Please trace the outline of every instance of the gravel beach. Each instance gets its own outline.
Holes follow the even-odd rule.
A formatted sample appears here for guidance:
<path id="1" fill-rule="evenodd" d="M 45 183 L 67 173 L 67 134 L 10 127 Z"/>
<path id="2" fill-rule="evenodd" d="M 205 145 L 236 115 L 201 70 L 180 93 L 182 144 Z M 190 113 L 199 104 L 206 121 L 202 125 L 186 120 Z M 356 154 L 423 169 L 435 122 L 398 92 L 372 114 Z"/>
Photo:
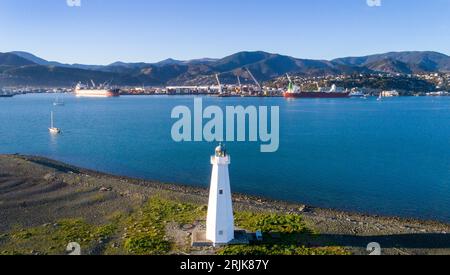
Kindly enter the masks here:
<path id="1" fill-rule="evenodd" d="M 16 228 L 26 228 L 50 224 L 60 219 L 81 218 L 95 224 L 100 224 L 117 212 L 130 213 L 145 203 L 152 195 L 162 193 L 169 197 L 185 202 L 206 205 L 209 191 L 205 189 L 109 175 L 72 166 L 44 158 L 14 155 L 0 155 L 0 235 Z M 429 255 L 439 254 L 450 255 L 450 225 L 443 223 L 391 217 L 383 217 L 344 212 L 270 200 L 238 194 L 233 194 L 235 210 L 301 214 L 308 225 L 320 234 L 310 242 L 312 246 L 330 242 L 348 249 L 350 253 L 368 255 L 367 245 L 372 242 L 378 242 L 381 246 L 383 254 L 402 255 Z"/>

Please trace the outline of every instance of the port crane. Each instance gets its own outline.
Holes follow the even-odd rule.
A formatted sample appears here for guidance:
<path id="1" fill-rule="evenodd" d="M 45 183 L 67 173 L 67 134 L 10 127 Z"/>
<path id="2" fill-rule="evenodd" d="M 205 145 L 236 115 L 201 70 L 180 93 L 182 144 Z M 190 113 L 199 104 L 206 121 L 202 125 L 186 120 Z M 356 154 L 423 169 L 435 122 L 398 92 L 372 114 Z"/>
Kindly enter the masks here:
<path id="1" fill-rule="evenodd" d="M 261 93 L 262 92 L 262 88 L 260 84 L 248 68 L 245 68 L 248 73 L 252 79 L 258 87 L 258 93 Z"/>
<path id="2" fill-rule="evenodd" d="M 218 85 L 218 91 L 219 95 L 222 95 L 223 94 L 222 85 L 220 81 L 219 74 L 217 74 L 215 75 Z"/>
<path id="3" fill-rule="evenodd" d="M 237 75 L 237 79 L 239 88 L 239 93 L 242 93 L 242 86 L 241 81 L 239 75 Z"/>
<path id="4" fill-rule="evenodd" d="M 290 77 L 288 73 L 286 73 L 287 78 L 289 82 L 289 83 L 293 83 L 291 78 Z"/>
<path id="5" fill-rule="evenodd" d="M 289 82 L 288 89 L 291 92 L 301 92 L 301 87 L 298 86 L 294 84 L 294 83 L 288 73 L 286 73 L 287 78 Z"/>

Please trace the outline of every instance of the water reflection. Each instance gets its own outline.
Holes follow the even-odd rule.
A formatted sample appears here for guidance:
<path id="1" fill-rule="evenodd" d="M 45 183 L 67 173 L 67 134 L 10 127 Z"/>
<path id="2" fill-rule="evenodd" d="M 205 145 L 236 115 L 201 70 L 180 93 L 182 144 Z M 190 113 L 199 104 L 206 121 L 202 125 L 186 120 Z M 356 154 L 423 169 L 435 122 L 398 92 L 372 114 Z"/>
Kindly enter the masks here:
<path id="1" fill-rule="evenodd" d="M 49 149 L 51 153 L 56 153 L 58 150 L 58 142 L 59 134 L 57 134 L 49 132 L 48 134 L 49 136 Z"/>

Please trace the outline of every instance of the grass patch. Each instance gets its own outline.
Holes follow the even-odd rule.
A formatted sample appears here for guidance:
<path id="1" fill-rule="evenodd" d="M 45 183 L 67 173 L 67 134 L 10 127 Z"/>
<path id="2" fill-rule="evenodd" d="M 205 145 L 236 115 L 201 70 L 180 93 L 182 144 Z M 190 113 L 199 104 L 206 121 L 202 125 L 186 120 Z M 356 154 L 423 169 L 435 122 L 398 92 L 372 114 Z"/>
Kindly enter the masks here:
<path id="1" fill-rule="evenodd" d="M 8 237 L 8 234 L 1 234 L 0 232 L 0 242 L 4 240 Z"/>
<path id="2" fill-rule="evenodd" d="M 156 255 L 167 254 L 173 249 L 173 244 L 166 236 L 165 227 L 170 222 L 175 222 L 179 224 L 189 224 L 206 215 L 206 211 L 204 207 L 200 207 L 192 204 L 180 203 L 160 198 L 152 198 L 139 212 L 134 214 L 126 220 L 125 225 L 124 243 L 123 245 L 127 253 L 141 255 Z"/>
<path id="3" fill-rule="evenodd" d="M 191 224 L 199 219 L 203 219 L 206 215 L 206 207 L 192 204 L 183 203 L 158 197 L 154 197 L 143 207 L 130 214 L 126 213 L 114 213 L 110 215 L 108 224 L 97 226 L 91 225 L 80 219 L 59 220 L 55 225 L 50 224 L 26 229 L 17 229 L 0 236 L 0 254 L 11 255 L 27 255 L 32 254 L 55 255 L 66 254 L 65 249 L 70 242 L 76 242 L 81 245 L 83 254 L 99 253 L 114 254 L 151 255 L 160 255 L 169 254 L 174 248 L 174 244 L 166 235 L 166 227 L 168 223 L 174 222 L 180 225 Z"/>
<path id="4" fill-rule="evenodd" d="M 82 248 L 82 252 L 87 252 L 91 250 L 101 242 L 104 241 L 114 234 L 116 227 L 111 224 L 99 226 L 91 225 L 80 219 L 65 219 L 57 222 L 56 224 L 24 229 L 13 230 L 3 242 L 0 248 L 0 254 L 18 254 L 25 255 L 32 254 L 57 255 L 66 254 L 65 249 L 70 242 L 78 242 Z"/>
<path id="5" fill-rule="evenodd" d="M 254 231 L 260 230 L 264 233 L 296 234 L 308 234 L 312 233 L 312 230 L 308 229 L 300 215 L 290 214 L 283 215 L 277 214 L 264 213 L 242 212 L 238 212 L 235 216 L 236 225 L 247 230 Z"/>
<path id="6" fill-rule="evenodd" d="M 348 255 L 348 252 L 339 247 L 307 247 L 306 243 L 318 235 L 306 225 L 300 215 L 292 214 L 257 213 L 249 212 L 239 212 L 235 214 L 235 221 L 237 226 L 253 232 L 259 230 L 263 231 L 264 241 L 253 245 L 246 245 L 228 246 L 218 251 L 218 255 L 233 255 L 242 256 L 249 255 L 253 256 L 276 255 Z"/>
<path id="7" fill-rule="evenodd" d="M 245 246 L 241 245 L 235 246 L 230 246 L 223 249 L 218 252 L 219 255 L 238 256 L 256 256 L 289 255 L 351 255 L 345 249 L 338 247 L 312 248 L 308 248 L 304 246 L 300 246 L 279 244 L 280 245 L 263 245 Z"/>
<path id="8" fill-rule="evenodd" d="M 26 229 L 15 229 L 0 236 L 0 254 L 9 255 L 25 255 L 32 254 L 55 255 L 67 254 L 65 250 L 69 243 L 76 242 L 80 244 L 82 249 L 82 254 L 120 254 L 143 255 L 164 255 L 179 251 L 190 252 L 190 247 L 183 245 L 169 238 L 166 229 L 173 230 L 173 223 L 180 226 L 187 224 L 192 224 L 196 221 L 205 219 L 207 212 L 206 206 L 180 202 L 172 199 L 165 199 L 162 195 L 153 197 L 142 207 L 131 213 L 114 212 L 109 215 L 107 224 L 101 225 L 92 225 L 81 219 L 69 219 L 61 220 L 54 224 Z M 245 212 L 236 212 L 235 217 L 236 226 L 254 232 L 261 229 L 264 236 L 264 242 L 245 246 L 228 246 L 218 251 L 218 255 L 347 255 L 348 253 L 342 248 L 333 246 L 315 247 L 309 243 L 316 235 L 304 222 L 300 215 Z"/>

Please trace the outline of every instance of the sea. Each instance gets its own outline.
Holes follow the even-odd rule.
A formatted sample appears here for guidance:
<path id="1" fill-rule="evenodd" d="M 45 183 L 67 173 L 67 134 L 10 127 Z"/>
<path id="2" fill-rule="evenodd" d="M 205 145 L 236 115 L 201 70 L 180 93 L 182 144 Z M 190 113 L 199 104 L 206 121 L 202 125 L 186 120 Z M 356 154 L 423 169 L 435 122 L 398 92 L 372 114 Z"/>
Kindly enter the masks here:
<path id="1" fill-rule="evenodd" d="M 407 97 L 387 98 L 378 102 L 376 98 L 332 99 L 309 99 L 287 100 L 283 98 L 221 98 L 204 96 L 203 101 L 204 108 L 211 105 L 223 107 L 230 106 L 280 106 L 280 149 L 273 153 L 261 153 L 259 142 L 227 142 L 226 147 L 231 157 L 230 174 L 233 192 L 241 193 L 314 206 L 370 214 L 413 218 L 450 222 L 450 97 Z M 175 142 L 170 133 L 175 120 L 170 117 L 175 106 L 193 106 L 195 96 L 124 96 L 117 98 L 77 98 L 73 95 L 30 94 L 0 99 L 0 154 L 21 154 L 47 157 L 74 165 L 112 174 L 208 188 L 211 170 L 210 157 L 218 142 Z M 62 134 L 55 136 L 49 135 L 50 115 L 53 110 L 55 126 L 62 129 Z M 52 106 L 57 97 L 65 102 L 65 106 Z"/>

